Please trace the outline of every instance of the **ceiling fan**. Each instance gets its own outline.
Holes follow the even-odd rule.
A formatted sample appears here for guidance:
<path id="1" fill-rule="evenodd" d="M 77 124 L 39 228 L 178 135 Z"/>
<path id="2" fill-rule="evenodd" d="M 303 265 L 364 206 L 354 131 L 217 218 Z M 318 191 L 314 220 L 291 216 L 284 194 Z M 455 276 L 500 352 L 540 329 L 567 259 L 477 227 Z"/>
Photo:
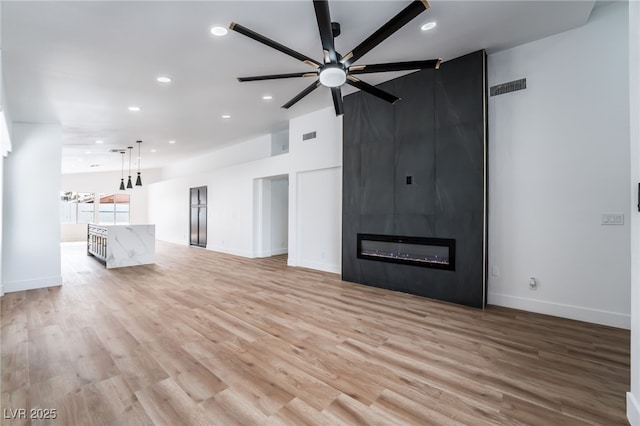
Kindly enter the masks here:
<path id="1" fill-rule="evenodd" d="M 442 59 L 401 62 L 367 65 L 352 65 L 356 61 L 428 8 L 430 4 L 425 0 L 413 1 L 395 16 L 347 54 L 343 56 L 335 50 L 334 39 L 341 34 L 340 23 L 331 21 L 328 0 L 315 0 L 313 1 L 323 52 L 323 60 L 320 62 L 259 34 L 237 23 L 231 23 L 228 28 L 299 60 L 314 68 L 315 71 L 245 77 L 237 78 L 241 82 L 302 77 L 317 77 L 317 79 L 282 107 L 288 109 L 321 85 L 331 88 L 336 115 L 343 115 L 343 106 L 341 86 L 346 83 L 390 103 L 395 103 L 399 98 L 359 79 L 355 75 L 371 73 L 425 69 L 438 69 Z"/>

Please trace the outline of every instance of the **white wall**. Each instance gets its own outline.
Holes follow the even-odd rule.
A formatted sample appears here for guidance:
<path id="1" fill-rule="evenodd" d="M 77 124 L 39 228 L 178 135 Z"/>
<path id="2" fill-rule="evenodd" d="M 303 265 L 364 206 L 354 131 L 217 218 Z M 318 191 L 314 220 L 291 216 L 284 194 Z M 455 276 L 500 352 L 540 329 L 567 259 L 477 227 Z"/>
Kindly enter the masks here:
<path id="1" fill-rule="evenodd" d="M 527 90 L 489 98 L 489 262 L 488 303 L 626 328 L 630 327 L 629 186 L 629 150 L 627 5 L 622 2 L 596 9 L 586 26 L 488 56 L 488 81 L 491 85 L 527 77 Z M 624 213 L 624 226 L 601 226 L 602 213 Z M 530 276 L 538 279 L 538 288 L 530 291 L 528 283 Z"/>
<path id="2" fill-rule="evenodd" d="M 272 144 L 272 135 L 263 135 L 253 139 L 225 146 L 221 148 L 200 156 L 169 165 L 162 169 L 162 179 L 169 179 L 188 176 L 200 173 L 205 173 L 213 170 L 257 160 L 271 156 Z"/>
<path id="3" fill-rule="evenodd" d="M 130 195 L 130 224 L 146 224 L 148 215 L 147 208 L 147 194 L 149 185 L 160 180 L 161 174 L 161 169 L 142 169 L 141 174 L 143 181 L 143 186 L 123 191 L 119 191 L 119 186 L 121 175 L 120 171 L 116 171 L 93 173 L 88 173 L 66 174 L 62 175 L 60 191 L 103 193 L 118 193 L 122 192 Z M 87 224 L 61 224 L 61 241 L 82 241 L 86 240 L 87 234 Z"/>
<path id="4" fill-rule="evenodd" d="M 14 123 L 13 130 L 13 149 L 11 155 L 4 160 L 3 170 L 4 200 L 3 206 L 2 275 L 3 291 L 10 292 L 60 285 L 62 284 L 60 250 L 60 229 L 59 202 L 61 151 L 61 128 L 57 125 L 46 125 Z"/>
<path id="5" fill-rule="evenodd" d="M 297 176 L 298 230 L 297 234 L 298 254 L 298 265 L 314 269 L 337 272 L 341 272 L 341 237 L 342 167 L 336 167 L 327 169 L 299 172 Z M 321 212 L 332 212 L 324 217 Z M 335 265 L 338 265 L 337 271 Z"/>
<path id="6" fill-rule="evenodd" d="M 2 251 L 3 241 L 3 216 L 4 218 L 3 209 L 4 193 L 3 188 L 4 182 L 3 184 L 4 164 L 5 159 L 4 155 L 0 154 L 0 296 L 4 296 L 4 289 L 2 275 L 3 255 L 2 257 L 3 249 Z"/>
<path id="7" fill-rule="evenodd" d="M 276 133 L 271 134 L 271 156 L 280 155 L 289 152 L 289 133 L 288 128 L 284 130 Z"/>
<path id="8" fill-rule="evenodd" d="M 640 202 L 638 191 L 638 185 L 640 181 L 640 2 L 630 0 L 629 4 L 629 67 L 630 121 L 631 197 L 631 316 L 631 388 L 627 396 L 627 416 L 631 425 L 636 426 L 640 425 L 640 214 L 637 206 Z"/>
<path id="9" fill-rule="evenodd" d="M 296 198 L 298 173 L 308 171 L 340 167 L 342 154 L 342 120 L 335 117 L 332 107 L 290 120 L 289 137 L 289 153 L 240 163 L 245 157 L 243 152 L 231 150 L 222 150 L 211 153 L 225 158 L 211 158 L 211 168 L 205 172 L 201 171 L 199 159 L 192 164 L 185 162 L 173 167 L 165 176 L 177 176 L 149 186 L 149 223 L 156 223 L 156 234 L 158 239 L 187 245 L 188 241 L 189 220 L 188 193 L 190 187 L 208 186 L 208 249 L 249 257 L 253 257 L 257 251 L 254 229 L 254 180 L 289 174 L 289 196 L 288 265 L 298 266 L 297 249 L 305 252 L 314 241 L 298 240 L 297 210 L 306 206 L 300 206 Z M 314 213 L 316 222 L 333 224 L 336 228 L 335 233 L 336 245 L 339 249 L 341 218 L 341 211 L 328 203 Z M 271 138 L 265 136 L 244 143 L 246 150 L 262 146 L 271 154 Z M 305 259 L 315 261 L 327 270 L 338 273 L 340 269 L 340 260 L 332 264 L 320 259 Z M 318 138 L 302 142 L 302 134 L 316 130 Z M 339 187 L 335 197 L 341 201 L 341 191 Z M 331 253 L 327 258 L 336 260 L 335 253 Z M 216 168 L 216 164 L 224 164 L 229 166 Z M 327 187 L 333 188 L 332 182 L 326 182 Z"/>

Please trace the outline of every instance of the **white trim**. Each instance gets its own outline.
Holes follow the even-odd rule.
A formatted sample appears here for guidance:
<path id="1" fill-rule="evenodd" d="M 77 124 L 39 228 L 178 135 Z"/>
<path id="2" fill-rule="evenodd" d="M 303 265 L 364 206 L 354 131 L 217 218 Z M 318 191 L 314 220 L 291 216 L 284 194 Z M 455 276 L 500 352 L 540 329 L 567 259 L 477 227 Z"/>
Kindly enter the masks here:
<path id="1" fill-rule="evenodd" d="M 282 248 L 280 249 L 272 249 L 268 251 L 263 251 L 256 253 L 254 257 L 259 258 L 265 258 L 280 255 L 289 253 L 287 248 Z"/>
<path id="2" fill-rule="evenodd" d="M 640 426 L 640 405 L 635 397 L 631 392 L 627 392 L 626 396 L 627 404 L 627 418 L 631 426 Z"/>
<path id="3" fill-rule="evenodd" d="M 557 303 L 509 295 L 489 292 L 488 295 L 488 304 L 512 308 L 560 317 L 593 323 L 626 329 L 630 329 L 630 323 L 631 319 L 629 314 L 625 314 L 595 309 Z"/>
<path id="4" fill-rule="evenodd" d="M 2 290 L 7 293 L 37 289 L 50 287 L 61 286 L 63 281 L 61 276 L 55 276 L 51 277 L 11 282 L 6 282 L 2 284 Z"/>
<path id="5" fill-rule="evenodd" d="M 205 248 L 208 250 L 224 253 L 247 258 L 254 258 L 252 251 L 242 250 L 235 249 L 222 246 L 215 246 L 209 245 Z"/>
<path id="6" fill-rule="evenodd" d="M 297 266 L 316 270 L 339 274 L 341 273 L 341 266 L 332 264 L 319 262 L 315 261 L 309 261 L 301 260 Z"/>
<path id="7" fill-rule="evenodd" d="M 0 157 L 7 157 L 12 150 L 11 137 L 9 130 L 7 121 L 4 110 L 0 104 Z"/>

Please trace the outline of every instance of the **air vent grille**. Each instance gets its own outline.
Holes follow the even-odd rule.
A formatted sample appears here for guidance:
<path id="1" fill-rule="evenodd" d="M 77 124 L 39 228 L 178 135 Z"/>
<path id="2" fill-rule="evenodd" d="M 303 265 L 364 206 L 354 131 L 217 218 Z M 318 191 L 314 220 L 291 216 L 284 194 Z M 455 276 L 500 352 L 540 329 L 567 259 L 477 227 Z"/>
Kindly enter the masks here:
<path id="1" fill-rule="evenodd" d="M 490 87 L 490 96 L 495 96 L 521 90 L 526 89 L 526 78 L 516 80 L 509 82 L 497 85 Z"/>
<path id="2" fill-rule="evenodd" d="M 316 136 L 316 131 L 312 131 L 314 132 L 308 132 L 310 133 L 303 134 L 302 139 L 304 141 L 312 139 L 315 139 L 317 135 Z"/>
<path id="3" fill-rule="evenodd" d="M 118 153 L 125 152 L 128 150 L 125 148 L 121 148 L 117 149 L 111 149 L 107 152 L 112 153 Z"/>

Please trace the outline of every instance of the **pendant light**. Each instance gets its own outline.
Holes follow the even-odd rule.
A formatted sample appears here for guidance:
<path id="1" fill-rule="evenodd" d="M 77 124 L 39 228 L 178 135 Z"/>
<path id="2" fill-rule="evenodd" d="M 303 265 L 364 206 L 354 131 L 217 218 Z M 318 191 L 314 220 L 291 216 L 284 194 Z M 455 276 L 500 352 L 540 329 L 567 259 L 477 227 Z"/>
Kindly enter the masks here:
<path id="1" fill-rule="evenodd" d="M 128 146 L 129 154 L 129 169 L 128 180 L 126 188 L 129 189 L 133 188 L 131 177 L 131 153 L 133 148 L 131 145 L 129 148 Z"/>
<path id="2" fill-rule="evenodd" d="M 135 185 L 138 186 L 142 186 L 141 176 L 140 169 L 140 163 L 141 159 L 140 154 L 140 149 L 142 141 L 137 141 L 137 142 L 139 150 L 138 161 L 138 167 L 136 183 Z"/>
<path id="3" fill-rule="evenodd" d="M 125 151 L 123 150 L 124 151 L 120 151 L 122 159 L 121 179 L 121 181 L 119 189 L 123 191 L 125 190 L 124 177 L 124 157 Z"/>

